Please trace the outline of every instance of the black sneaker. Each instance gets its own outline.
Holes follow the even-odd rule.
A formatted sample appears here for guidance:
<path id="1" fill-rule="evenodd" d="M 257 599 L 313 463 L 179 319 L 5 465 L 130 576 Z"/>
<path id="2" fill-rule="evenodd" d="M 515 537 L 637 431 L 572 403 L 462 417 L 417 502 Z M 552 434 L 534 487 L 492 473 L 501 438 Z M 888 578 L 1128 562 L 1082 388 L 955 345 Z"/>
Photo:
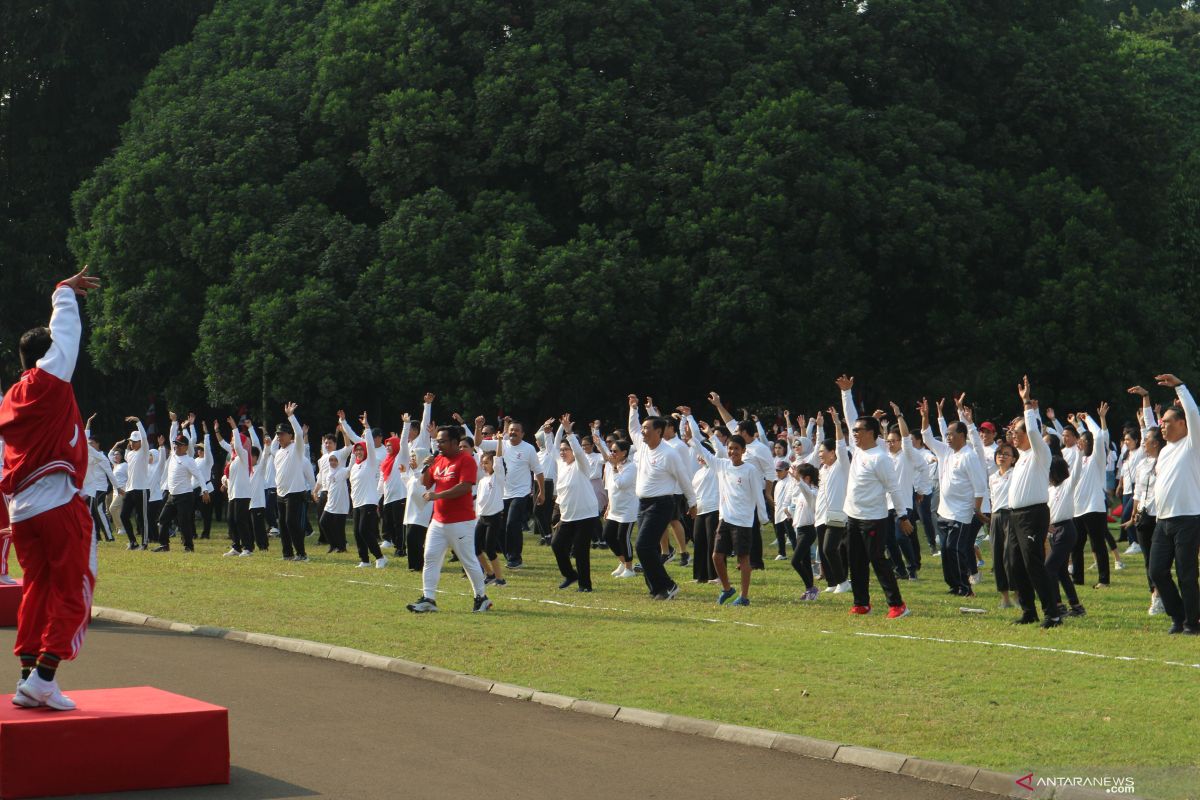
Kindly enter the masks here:
<path id="1" fill-rule="evenodd" d="M 1033 624 L 1039 622 L 1039 618 L 1036 612 L 1025 612 L 1022 616 L 1013 621 L 1012 624 L 1017 625 Z"/>
<path id="2" fill-rule="evenodd" d="M 422 596 L 419 600 L 406 606 L 407 610 L 413 613 L 428 613 L 438 611 L 437 603 L 433 600 Z"/>
<path id="3" fill-rule="evenodd" d="M 685 567 L 689 565 L 690 561 L 690 554 L 685 552 L 680 555 L 680 560 L 679 562 L 681 567 Z"/>
<path id="4" fill-rule="evenodd" d="M 492 575 L 486 575 L 485 578 L 485 585 L 489 585 L 495 583 L 495 577 Z"/>
<path id="5" fill-rule="evenodd" d="M 494 607 L 492 602 L 486 595 L 485 595 L 474 598 L 473 613 L 485 612 L 489 611 Z"/>
<path id="6" fill-rule="evenodd" d="M 502 578 L 493 580 L 493 586 L 506 586 L 507 584 L 506 580 Z"/>
<path id="7" fill-rule="evenodd" d="M 1172 624 L 1167 633 L 1170 635 L 1182 634 L 1184 631 L 1184 627 L 1183 623 L 1177 621 Z"/>
<path id="8" fill-rule="evenodd" d="M 558 587 L 560 590 L 568 588 L 577 582 L 578 578 L 567 578 L 562 581 Z"/>
<path id="9" fill-rule="evenodd" d="M 460 561 L 456 554 L 452 552 L 449 560 L 451 564 L 452 563 Z"/>
<path id="10" fill-rule="evenodd" d="M 1046 629 L 1063 625 L 1061 617 L 1048 617 L 1042 621 L 1041 628 Z"/>
<path id="11" fill-rule="evenodd" d="M 642 565 L 639 563 L 634 565 L 634 572 L 638 574 L 642 574 L 643 573 L 643 569 Z"/>
<path id="12" fill-rule="evenodd" d="M 154 548 L 153 548 L 151 552 L 169 552 L 169 545 L 160 545 Z"/>
<path id="13" fill-rule="evenodd" d="M 1183 635 L 1200 635 L 1200 626 L 1196 625 L 1191 625 L 1185 624 L 1182 631 Z"/>
<path id="14" fill-rule="evenodd" d="M 1080 604 L 1076 604 L 1072 606 L 1066 616 L 1075 617 L 1082 617 L 1086 615 L 1086 609 Z"/>
<path id="15" fill-rule="evenodd" d="M 672 546 L 667 554 L 662 554 L 661 559 L 661 564 L 666 564 L 674 560 L 676 553 L 675 549 Z"/>
<path id="16" fill-rule="evenodd" d="M 577 588 L 577 592 L 584 593 L 590 593 L 594 590 L 590 587 L 585 587 L 581 586 Z"/>

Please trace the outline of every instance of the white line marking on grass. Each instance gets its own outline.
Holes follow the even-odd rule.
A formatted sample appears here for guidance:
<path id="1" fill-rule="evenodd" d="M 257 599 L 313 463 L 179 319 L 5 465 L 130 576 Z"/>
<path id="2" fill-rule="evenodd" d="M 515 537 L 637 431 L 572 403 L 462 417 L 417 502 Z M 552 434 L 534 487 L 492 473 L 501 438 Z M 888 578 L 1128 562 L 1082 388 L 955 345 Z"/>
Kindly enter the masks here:
<path id="1" fill-rule="evenodd" d="M 307 576 L 299 574 L 280 573 L 276 573 L 277 576 L 285 577 L 302 578 Z"/>
<path id="2" fill-rule="evenodd" d="M 1061 654 L 1077 655 L 1106 660 L 1131 661 L 1139 661 L 1158 664 L 1181 666 L 1200 669 L 1200 664 L 1190 664 L 1182 662 L 1152 659 L 1140 657 L 1117 656 L 1070 649 L 1065 649 L 980 640 L 962 640 L 934 637 L 924 637 L 911 635 L 862 632 L 854 632 L 852 635 L 875 638 L 887 638 L 955 644 L 968 644 Z"/>

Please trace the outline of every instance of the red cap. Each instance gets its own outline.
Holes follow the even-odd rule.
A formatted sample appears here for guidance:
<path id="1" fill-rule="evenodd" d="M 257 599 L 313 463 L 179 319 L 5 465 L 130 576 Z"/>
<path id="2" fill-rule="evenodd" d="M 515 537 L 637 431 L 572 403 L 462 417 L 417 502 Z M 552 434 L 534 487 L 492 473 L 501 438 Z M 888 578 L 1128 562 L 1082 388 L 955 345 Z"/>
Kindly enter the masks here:
<path id="1" fill-rule="evenodd" d="M 995 425 L 990 421 L 985 421 L 979 426 L 981 430 L 986 430 L 995 433 L 996 429 Z"/>

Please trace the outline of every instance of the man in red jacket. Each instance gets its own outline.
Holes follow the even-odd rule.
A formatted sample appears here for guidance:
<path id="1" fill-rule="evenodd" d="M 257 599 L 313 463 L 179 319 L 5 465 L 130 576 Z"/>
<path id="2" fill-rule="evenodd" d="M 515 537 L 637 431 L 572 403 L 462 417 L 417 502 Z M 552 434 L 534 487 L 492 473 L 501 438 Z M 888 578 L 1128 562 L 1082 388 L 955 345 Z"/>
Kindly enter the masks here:
<path id="1" fill-rule="evenodd" d="M 71 383 L 79 351 L 82 328 L 77 298 L 98 287 L 99 279 L 88 276 L 87 268 L 57 285 L 54 294 L 50 325 L 29 330 L 20 338 L 19 351 L 23 375 L 0 400 L 0 439 L 4 440 L 3 467 L 0 490 L 9 515 L 14 547 L 24 572 L 23 591 L 14 650 L 21 662 L 21 679 L 12 703 L 27 708 L 46 706 L 56 710 L 73 710 L 76 705 L 59 690 L 55 675 L 59 663 L 76 657 L 87 627 L 95 581 L 95 553 L 91 517 L 81 491 L 88 461 L 84 428 Z"/>

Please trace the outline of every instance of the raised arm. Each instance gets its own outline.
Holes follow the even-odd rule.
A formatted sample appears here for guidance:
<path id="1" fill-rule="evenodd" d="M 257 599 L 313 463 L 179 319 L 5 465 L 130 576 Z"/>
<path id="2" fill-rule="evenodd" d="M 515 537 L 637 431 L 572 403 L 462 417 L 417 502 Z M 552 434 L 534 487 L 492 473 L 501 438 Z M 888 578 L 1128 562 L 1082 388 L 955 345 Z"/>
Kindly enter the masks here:
<path id="1" fill-rule="evenodd" d="M 848 428 L 852 429 L 858 418 L 858 413 L 854 401 L 853 395 L 854 377 L 843 374 L 835 381 L 841 393 L 843 413 Z"/>
<path id="2" fill-rule="evenodd" d="M 721 419 L 732 434 L 737 432 L 737 424 L 728 410 L 723 404 L 719 395 L 715 392 L 710 392 L 708 396 L 709 401 L 717 411 Z"/>
<path id="3" fill-rule="evenodd" d="M 432 405 L 435 399 L 435 394 L 427 392 L 423 397 L 423 407 L 420 427 L 417 435 L 418 447 L 432 452 L 434 450 L 430 433 L 430 427 L 432 423 Z"/>
<path id="4" fill-rule="evenodd" d="M 354 432 L 347 421 L 343 410 L 337 411 L 338 420 L 338 424 L 345 437 L 352 445 L 362 442 L 363 438 Z"/>
<path id="5" fill-rule="evenodd" d="M 641 424 L 639 414 L 638 399 L 637 395 L 631 394 L 628 397 L 629 406 L 628 421 L 628 431 L 632 442 L 639 445 L 642 443 Z"/>
<path id="6" fill-rule="evenodd" d="M 922 398 L 918 405 L 918 410 L 920 411 L 922 419 L 922 434 L 925 445 L 931 452 L 934 456 L 940 460 L 946 458 L 949 452 L 949 447 L 943 441 L 939 441 L 934 437 L 930 427 L 929 416 L 929 404 L 927 398 Z"/>
<path id="7" fill-rule="evenodd" d="M 82 327 L 77 296 L 85 296 L 91 290 L 99 287 L 99 279 L 87 275 L 88 269 L 86 265 L 80 272 L 58 284 L 52 296 L 52 312 L 49 324 L 52 345 L 36 364 L 38 368 L 66 382 L 70 382 L 77 362 L 82 332 Z"/>

